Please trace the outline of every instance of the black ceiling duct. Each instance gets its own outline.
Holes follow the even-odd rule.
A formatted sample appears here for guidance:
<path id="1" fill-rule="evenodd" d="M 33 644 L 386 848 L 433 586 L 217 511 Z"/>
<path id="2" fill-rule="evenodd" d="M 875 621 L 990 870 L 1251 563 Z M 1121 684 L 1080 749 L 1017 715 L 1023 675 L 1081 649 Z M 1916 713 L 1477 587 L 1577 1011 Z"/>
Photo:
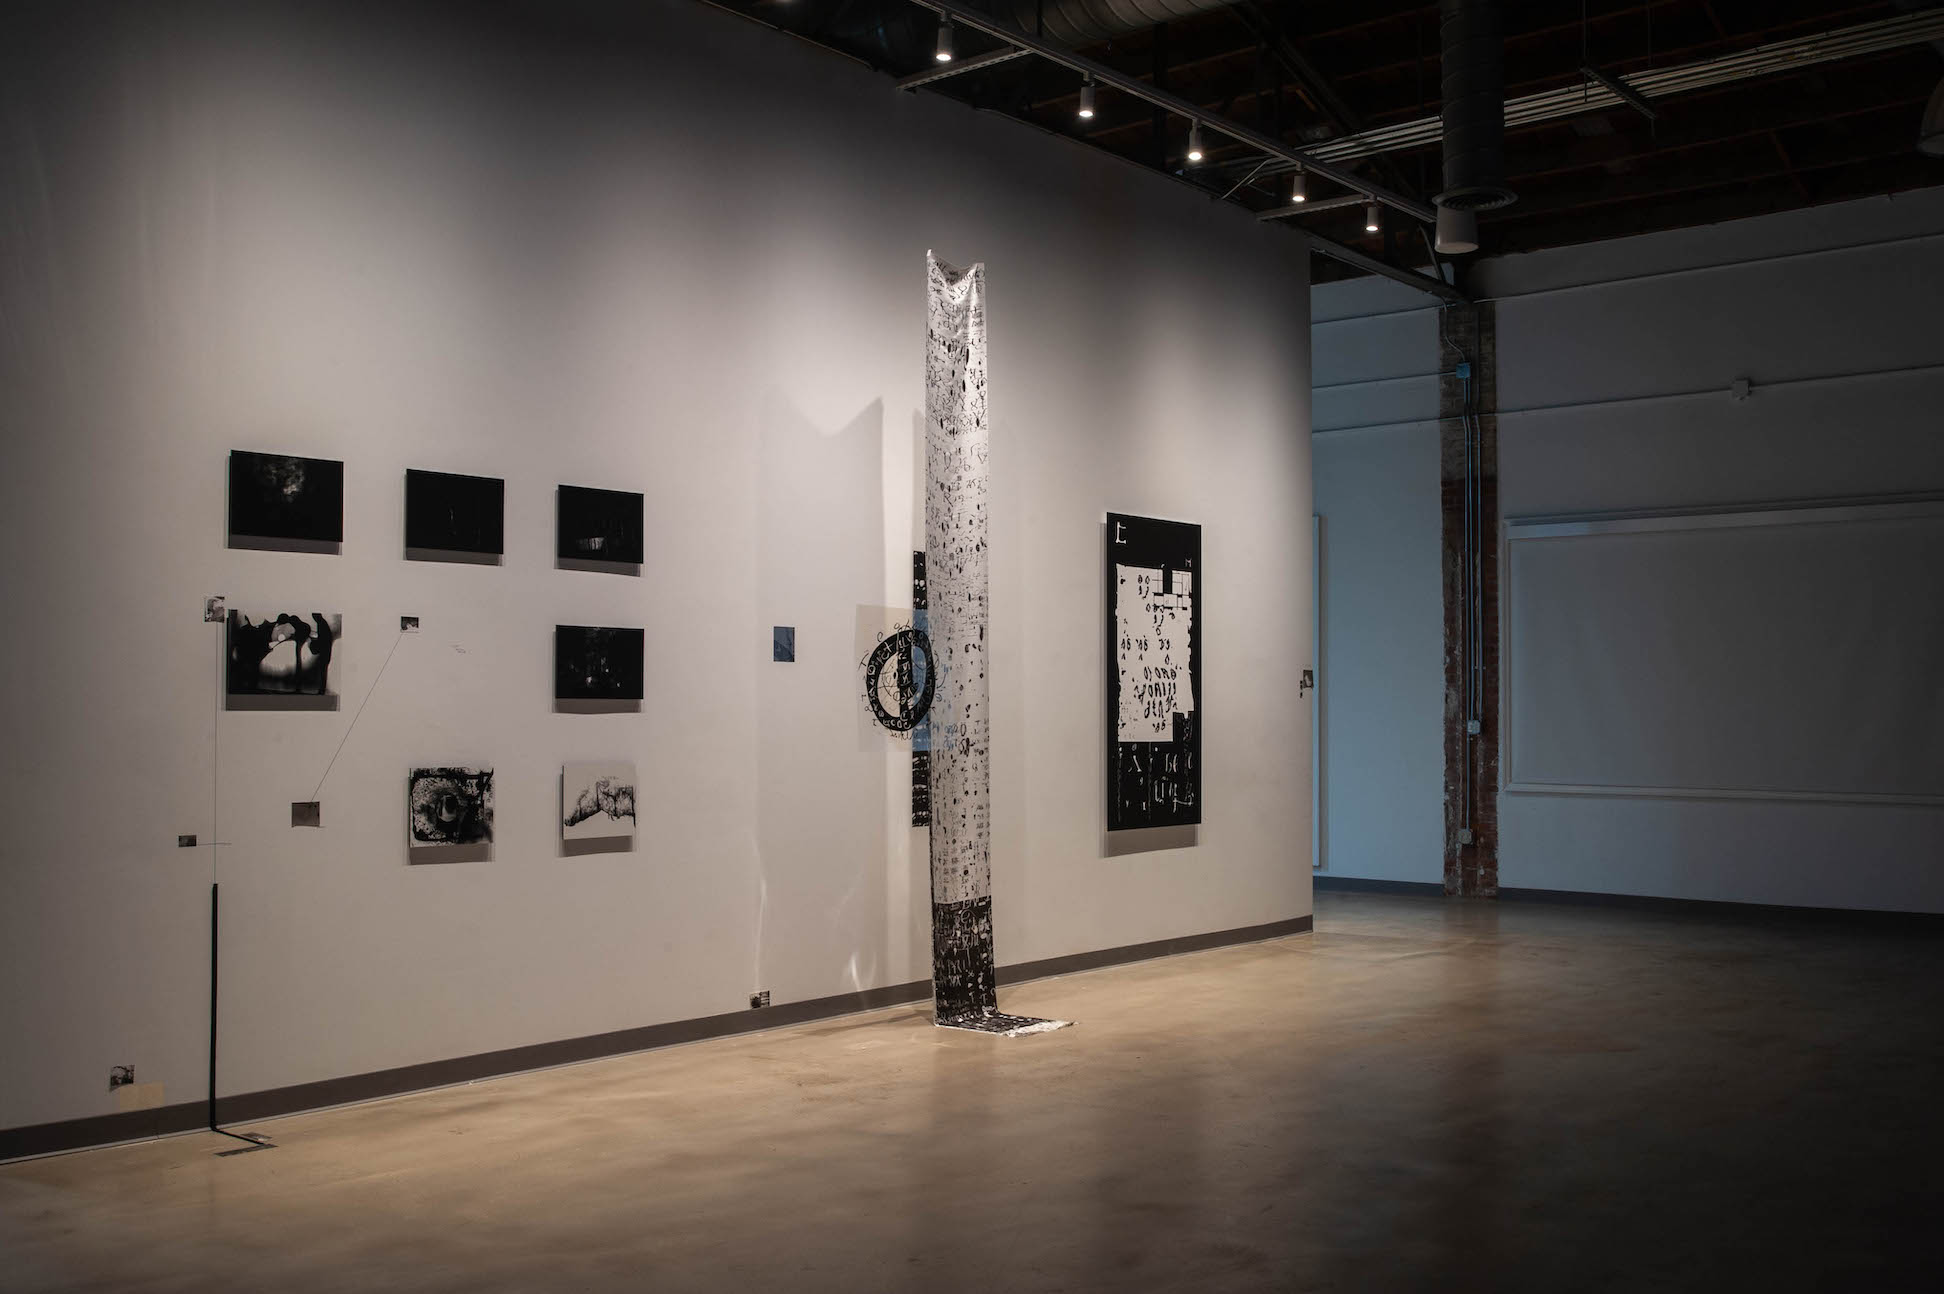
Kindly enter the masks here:
<path id="1" fill-rule="evenodd" d="M 1514 202 L 1515 194 L 1504 185 L 1504 103 L 1500 17 L 1496 0 L 1441 0 L 1441 54 L 1443 169 L 1444 190 L 1434 197 L 1438 207 L 1464 212 L 1494 209 Z"/>

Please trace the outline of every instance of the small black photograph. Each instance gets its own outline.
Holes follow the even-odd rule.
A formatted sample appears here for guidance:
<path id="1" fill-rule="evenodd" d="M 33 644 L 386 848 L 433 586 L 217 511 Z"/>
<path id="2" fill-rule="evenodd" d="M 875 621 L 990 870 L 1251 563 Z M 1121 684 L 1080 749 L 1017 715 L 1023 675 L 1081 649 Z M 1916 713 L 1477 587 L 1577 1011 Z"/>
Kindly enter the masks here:
<path id="1" fill-rule="evenodd" d="M 229 460 L 229 533 L 233 538 L 297 541 L 318 544 L 337 544 L 343 537 L 343 462 L 240 451 L 232 451 Z"/>
<path id="2" fill-rule="evenodd" d="M 321 612 L 284 612 L 253 617 L 233 608 L 228 611 L 226 689 L 230 697 L 336 697 L 331 665 L 342 639 L 341 615 L 327 615 Z"/>
<path id="3" fill-rule="evenodd" d="M 642 564 L 644 553 L 644 495 L 636 493 L 563 485 L 558 487 L 558 534 L 557 557 L 564 560 L 635 565 Z"/>
<path id="4" fill-rule="evenodd" d="M 772 662 L 792 663 L 796 660 L 795 629 L 791 626 L 773 626 L 772 654 Z"/>
<path id="5" fill-rule="evenodd" d="M 491 843 L 493 836 L 493 772 L 492 768 L 440 767 L 411 770 L 409 789 L 410 845 L 414 848 Z"/>
<path id="6" fill-rule="evenodd" d="M 504 480 L 493 478 L 410 469 L 406 470 L 406 506 L 405 541 L 408 555 L 451 553 L 498 555 L 504 552 Z"/>
<path id="7" fill-rule="evenodd" d="M 555 630 L 556 700 L 641 700 L 644 695 L 644 668 L 645 634 L 643 629 L 557 625 Z"/>
<path id="8" fill-rule="evenodd" d="M 420 628 L 420 618 L 416 616 L 400 616 L 400 633 L 417 633 Z"/>

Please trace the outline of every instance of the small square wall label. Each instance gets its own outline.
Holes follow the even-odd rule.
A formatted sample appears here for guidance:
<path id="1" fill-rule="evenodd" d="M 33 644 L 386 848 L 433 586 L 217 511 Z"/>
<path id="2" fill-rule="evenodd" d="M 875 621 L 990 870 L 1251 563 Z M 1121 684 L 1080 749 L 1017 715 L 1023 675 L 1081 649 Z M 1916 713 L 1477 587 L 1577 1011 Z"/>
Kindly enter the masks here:
<path id="1" fill-rule="evenodd" d="M 795 637 L 794 626 L 774 626 L 773 631 L 773 662 L 794 662 L 796 658 Z"/>

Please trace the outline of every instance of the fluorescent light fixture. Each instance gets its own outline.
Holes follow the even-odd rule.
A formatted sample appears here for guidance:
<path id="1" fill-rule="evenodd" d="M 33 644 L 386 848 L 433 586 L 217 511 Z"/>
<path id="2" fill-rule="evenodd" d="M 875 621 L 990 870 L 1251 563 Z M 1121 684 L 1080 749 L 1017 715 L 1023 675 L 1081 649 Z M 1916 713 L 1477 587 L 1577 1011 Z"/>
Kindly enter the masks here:
<path id="1" fill-rule="evenodd" d="M 1187 160 L 1192 163 L 1198 163 L 1203 160 L 1204 154 L 1201 125 L 1199 121 L 1193 121 L 1190 128 L 1187 155 Z"/>
<path id="2" fill-rule="evenodd" d="M 953 60 L 953 22 L 948 16 L 940 24 L 938 31 L 935 58 L 938 63 L 947 63 Z"/>
<path id="3" fill-rule="evenodd" d="M 1292 176 L 1290 201 L 1294 204 L 1300 204 L 1306 202 L 1307 196 L 1306 174 L 1302 168 L 1298 167 Z"/>
<path id="4" fill-rule="evenodd" d="M 1374 200 L 1366 201 L 1365 215 L 1365 232 L 1374 233 L 1379 232 L 1381 227 L 1379 206 Z"/>
<path id="5" fill-rule="evenodd" d="M 1095 115 L 1095 86 L 1090 76 L 1083 83 L 1080 92 L 1078 115 L 1081 119 L 1092 119 Z"/>

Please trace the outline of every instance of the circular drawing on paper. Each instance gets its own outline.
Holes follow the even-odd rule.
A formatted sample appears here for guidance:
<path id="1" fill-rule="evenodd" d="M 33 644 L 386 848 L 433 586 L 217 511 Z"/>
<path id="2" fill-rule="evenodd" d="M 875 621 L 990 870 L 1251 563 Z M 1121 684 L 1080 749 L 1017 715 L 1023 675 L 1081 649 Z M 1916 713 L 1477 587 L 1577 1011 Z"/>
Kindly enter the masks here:
<path id="1" fill-rule="evenodd" d="M 875 720 L 891 732 L 909 733 L 928 713 L 936 687 L 930 638 L 921 630 L 907 626 L 884 637 L 864 662 L 863 674 L 866 699 Z"/>

